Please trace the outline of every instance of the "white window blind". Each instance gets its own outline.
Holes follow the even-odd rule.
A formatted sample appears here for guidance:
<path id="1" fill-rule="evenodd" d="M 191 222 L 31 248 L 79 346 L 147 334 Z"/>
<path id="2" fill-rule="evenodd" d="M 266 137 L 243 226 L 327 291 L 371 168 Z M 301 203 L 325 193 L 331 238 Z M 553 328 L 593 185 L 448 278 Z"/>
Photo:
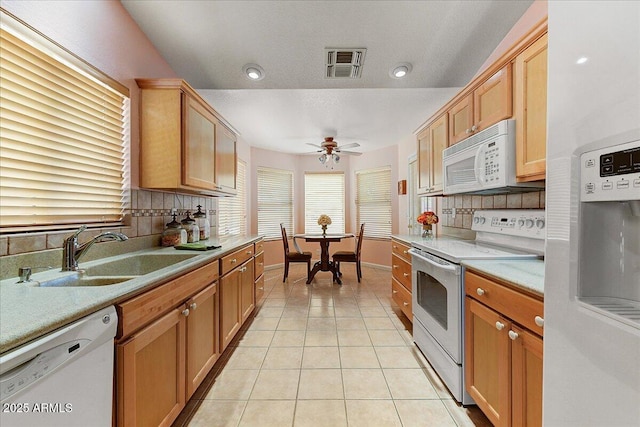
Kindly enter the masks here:
<path id="1" fill-rule="evenodd" d="M 231 235 L 246 235 L 246 164 L 242 161 L 237 161 L 236 189 L 237 193 L 234 197 L 224 197 L 219 199 L 218 212 L 218 236 Z"/>
<path id="2" fill-rule="evenodd" d="M 126 202 L 125 153 L 128 137 L 128 90 L 110 79 L 99 72 L 42 36 L 2 13 L 2 28 L 0 32 L 0 188 L 0 224 L 3 232 L 25 229 L 51 228 L 73 224 L 98 223 L 118 223 L 122 218 Z"/>
<path id="3" fill-rule="evenodd" d="M 331 218 L 332 222 L 327 229 L 327 233 L 344 233 L 345 229 L 345 182 L 343 173 L 305 173 L 305 233 L 321 233 L 321 227 L 316 223 L 321 214 L 326 214 Z"/>
<path id="4" fill-rule="evenodd" d="M 289 235 L 293 235 L 293 172 L 291 171 L 266 168 L 257 168 L 258 225 L 258 234 L 264 235 L 266 239 L 281 239 L 280 223 L 283 223 Z"/>
<path id="5" fill-rule="evenodd" d="M 391 171 L 390 166 L 376 169 L 359 171 L 356 172 L 356 217 L 358 228 L 361 223 L 365 222 L 365 236 L 376 238 L 387 238 L 391 237 L 392 223 L 391 200 Z"/>

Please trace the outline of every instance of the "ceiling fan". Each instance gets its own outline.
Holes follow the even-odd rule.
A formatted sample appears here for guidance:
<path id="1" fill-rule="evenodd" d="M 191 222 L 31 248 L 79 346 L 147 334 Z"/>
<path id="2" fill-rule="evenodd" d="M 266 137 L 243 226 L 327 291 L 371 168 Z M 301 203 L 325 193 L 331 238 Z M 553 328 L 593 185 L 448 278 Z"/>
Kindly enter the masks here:
<path id="1" fill-rule="evenodd" d="M 349 155 L 360 155 L 363 153 L 351 151 L 343 151 L 343 149 L 348 148 L 353 148 L 361 146 L 357 143 L 350 143 L 339 147 L 337 141 L 334 140 L 334 137 L 325 137 L 323 142 L 320 145 L 311 143 L 306 144 L 319 149 L 315 152 L 325 155 L 330 156 L 336 153 L 344 154 Z"/>

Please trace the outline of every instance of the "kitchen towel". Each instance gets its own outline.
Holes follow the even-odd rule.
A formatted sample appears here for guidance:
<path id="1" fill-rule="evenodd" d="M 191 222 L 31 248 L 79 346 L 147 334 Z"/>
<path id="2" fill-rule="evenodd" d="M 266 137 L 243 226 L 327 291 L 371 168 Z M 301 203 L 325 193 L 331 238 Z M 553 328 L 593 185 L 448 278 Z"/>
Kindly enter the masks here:
<path id="1" fill-rule="evenodd" d="M 189 243 L 173 246 L 178 250 L 196 250 L 203 251 L 217 249 L 221 248 L 221 245 L 206 244 L 201 242 L 195 242 L 193 243 Z"/>

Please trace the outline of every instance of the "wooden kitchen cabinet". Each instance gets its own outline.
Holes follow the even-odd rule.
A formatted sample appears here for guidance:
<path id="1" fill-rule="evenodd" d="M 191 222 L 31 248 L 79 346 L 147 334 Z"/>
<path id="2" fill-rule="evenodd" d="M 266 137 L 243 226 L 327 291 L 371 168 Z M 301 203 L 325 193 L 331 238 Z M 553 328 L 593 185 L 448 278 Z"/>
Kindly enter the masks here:
<path id="1" fill-rule="evenodd" d="M 116 338 L 116 425 L 121 426 L 170 426 L 184 407 L 187 401 L 218 358 L 220 353 L 217 336 L 218 314 L 217 283 L 219 268 L 217 260 L 116 305 L 118 316 L 118 331 Z"/>
<path id="2" fill-rule="evenodd" d="M 396 239 L 392 238 L 392 279 L 391 283 L 392 295 L 392 299 L 411 322 L 413 321 L 412 306 L 412 281 L 411 258 L 408 252 L 410 247 Z"/>
<path id="3" fill-rule="evenodd" d="M 444 113 L 417 136 L 418 144 L 418 194 L 423 195 L 433 195 L 442 194 L 443 188 L 443 176 L 442 153 L 444 149 L 448 147 L 448 116 Z"/>
<path id="4" fill-rule="evenodd" d="M 170 426 L 185 406 L 185 362 L 186 318 L 182 313 L 183 309 L 174 309 L 138 332 L 124 342 L 116 346 L 116 354 L 117 376 L 116 380 L 117 426 Z"/>
<path id="5" fill-rule="evenodd" d="M 192 396 L 196 389 L 202 382 L 220 356 L 218 331 L 219 325 L 219 316 L 217 292 L 217 284 L 213 283 L 195 295 L 186 303 L 189 310 L 187 318 L 186 363 L 186 393 L 187 399 Z"/>
<path id="6" fill-rule="evenodd" d="M 452 145 L 500 121 L 512 117 L 512 78 L 511 63 L 506 65 L 480 84 L 475 89 L 452 106 L 448 111 L 449 129 L 449 144 Z"/>
<path id="7" fill-rule="evenodd" d="M 543 304 L 541 300 L 519 292 L 506 284 L 497 282 L 467 270 L 465 275 L 465 378 L 467 390 L 478 406 L 495 426 L 542 426 L 542 410 Z"/>
<path id="8" fill-rule="evenodd" d="M 546 169 L 546 141 L 547 119 L 547 35 L 545 34 L 515 58 L 514 105 L 514 117 L 516 121 L 516 173 L 518 181 L 532 181 L 545 179 Z"/>
<path id="9" fill-rule="evenodd" d="M 236 142 L 235 134 L 224 125 L 224 119 L 209 105 L 185 81 L 178 79 L 135 79 L 142 92 L 140 92 L 140 186 L 144 188 L 210 195 L 222 195 L 235 194 Z"/>
<path id="10" fill-rule="evenodd" d="M 240 329 L 243 322 L 248 318 L 255 308 L 255 288 L 254 265 L 254 245 L 250 244 L 222 258 L 220 266 L 221 271 L 220 288 L 220 347 L 223 352 Z"/>

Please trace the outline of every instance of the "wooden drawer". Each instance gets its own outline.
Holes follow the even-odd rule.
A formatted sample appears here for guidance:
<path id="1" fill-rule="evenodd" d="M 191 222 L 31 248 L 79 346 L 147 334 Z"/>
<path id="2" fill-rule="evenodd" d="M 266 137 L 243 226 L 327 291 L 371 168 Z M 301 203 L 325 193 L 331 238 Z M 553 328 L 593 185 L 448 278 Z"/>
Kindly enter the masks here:
<path id="1" fill-rule="evenodd" d="M 406 261 L 398 256 L 392 253 L 392 276 L 406 288 L 410 292 L 412 287 L 411 282 L 411 264 Z"/>
<path id="2" fill-rule="evenodd" d="M 124 302 L 116 305 L 117 312 L 119 320 L 118 325 L 117 339 L 126 337 L 170 310 L 183 303 L 196 292 L 218 279 L 218 261 L 216 260 L 207 265 L 185 274 L 180 277 L 170 281 L 140 295 Z"/>
<path id="3" fill-rule="evenodd" d="M 413 318 L 412 311 L 412 297 L 410 292 L 401 284 L 399 282 L 392 278 L 392 297 L 393 301 L 397 304 L 408 319 L 412 322 Z"/>
<path id="4" fill-rule="evenodd" d="M 264 251 L 264 240 L 262 239 L 260 240 L 254 244 L 254 253 L 257 254 L 258 254 Z"/>
<path id="5" fill-rule="evenodd" d="M 530 296 L 526 295 L 507 286 L 466 270 L 465 277 L 465 291 L 468 296 L 477 300 L 490 307 L 519 324 L 542 336 L 543 336 L 543 327 L 536 325 L 536 316 L 543 320 L 544 315 L 543 302 Z"/>
<path id="6" fill-rule="evenodd" d="M 408 251 L 411 248 L 403 243 L 400 243 L 399 241 L 392 239 L 392 254 L 394 254 L 398 256 L 408 262 L 411 263 L 411 257 Z"/>
<path id="7" fill-rule="evenodd" d="M 223 275 L 227 273 L 233 269 L 239 266 L 252 257 L 254 253 L 254 245 L 250 244 L 230 254 L 223 257 L 220 262 L 220 274 Z"/>
<path id="8" fill-rule="evenodd" d="M 256 279 L 255 284 L 255 298 L 256 306 L 260 300 L 261 301 L 264 296 L 265 291 L 264 286 L 264 275 L 261 275 Z"/>
<path id="9" fill-rule="evenodd" d="M 254 279 L 256 279 L 261 276 L 264 271 L 264 252 L 259 252 L 254 259 L 256 264 L 253 270 L 255 275 Z"/>

